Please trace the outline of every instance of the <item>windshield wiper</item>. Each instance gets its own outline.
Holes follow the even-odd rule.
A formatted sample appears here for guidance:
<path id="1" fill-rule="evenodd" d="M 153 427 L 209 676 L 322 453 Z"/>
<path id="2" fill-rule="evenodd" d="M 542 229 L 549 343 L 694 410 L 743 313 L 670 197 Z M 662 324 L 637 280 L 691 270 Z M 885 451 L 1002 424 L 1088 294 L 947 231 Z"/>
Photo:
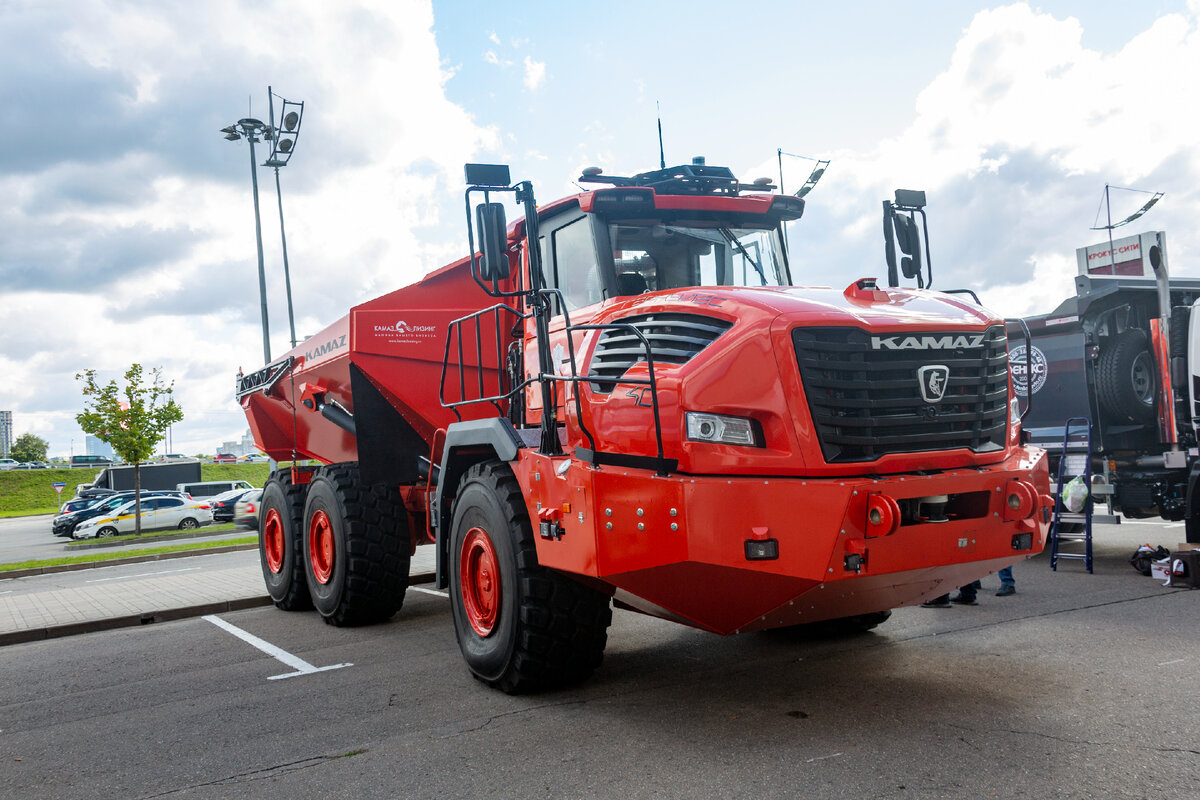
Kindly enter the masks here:
<path id="1" fill-rule="evenodd" d="M 766 286 L 767 282 L 764 270 L 759 262 L 732 233 L 728 228 L 717 228 L 727 242 L 733 246 L 742 256 L 751 263 L 760 278 L 761 286 Z"/>

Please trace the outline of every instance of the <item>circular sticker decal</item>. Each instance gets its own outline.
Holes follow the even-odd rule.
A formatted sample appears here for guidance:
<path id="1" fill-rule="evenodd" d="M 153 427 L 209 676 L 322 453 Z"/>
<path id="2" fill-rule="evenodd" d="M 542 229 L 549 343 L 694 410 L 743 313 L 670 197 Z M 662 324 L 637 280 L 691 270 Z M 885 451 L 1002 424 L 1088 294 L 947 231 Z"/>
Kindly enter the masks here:
<path id="1" fill-rule="evenodd" d="M 1010 349 L 1009 358 L 1010 369 L 1015 390 L 1019 396 L 1028 396 L 1028 383 L 1027 366 L 1033 375 L 1033 386 L 1032 390 L 1035 394 L 1042 389 L 1046 381 L 1048 373 L 1048 363 L 1043 353 L 1037 346 L 1033 346 L 1027 364 L 1025 344 L 1021 344 Z"/>

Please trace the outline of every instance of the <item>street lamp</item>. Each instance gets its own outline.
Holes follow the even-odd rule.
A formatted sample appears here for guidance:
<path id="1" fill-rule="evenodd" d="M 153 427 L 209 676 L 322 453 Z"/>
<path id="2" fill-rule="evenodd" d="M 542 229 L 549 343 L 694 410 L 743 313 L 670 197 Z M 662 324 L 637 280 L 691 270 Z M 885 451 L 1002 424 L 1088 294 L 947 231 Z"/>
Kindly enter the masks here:
<path id="1" fill-rule="evenodd" d="M 262 322 L 263 332 L 264 363 L 270 364 L 269 326 L 266 294 L 265 275 L 257 177 L 254 144 L 260 141 L 259 137 L 269 135 L 271 128 L 255 118 L 243 118 L 236 123 L 220 130 L 228 141 L 237 141 L 244 138 L 249 142 L 255 219 Z"/>
<path id="2" fill-rule="evenodd" d="M 279 124 L 276 124 L 273 101 L 276 96 L 269 85 L 268 89 L 271 119 L 271 140 L 273 145 L 271 153 L 264 166 L 274 167 L 279 210 L 283 260 L 291 342 L 293 349 L 297 343 L 295 330 L 289 265 L 287 251 L 279 173 L 279 168 L 287 165 L 294 150 L 300 130 L 305 103 L 289 101 L 281 96 L 282 103 Z"/>

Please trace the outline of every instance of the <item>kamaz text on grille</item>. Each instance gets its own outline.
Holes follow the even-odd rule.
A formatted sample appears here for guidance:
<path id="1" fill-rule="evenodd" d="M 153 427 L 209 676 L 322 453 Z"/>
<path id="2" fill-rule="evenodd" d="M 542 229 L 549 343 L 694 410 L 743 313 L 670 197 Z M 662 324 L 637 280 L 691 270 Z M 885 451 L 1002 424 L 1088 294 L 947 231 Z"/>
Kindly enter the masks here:
<path id="1" fill-rule="evenodd" d="M 983 346 L 985 334 L 973 334 L 918 336 L 871 336 L 871 349 L 880 350 L 943 350 L 973 348 L 978 348 Z"/>

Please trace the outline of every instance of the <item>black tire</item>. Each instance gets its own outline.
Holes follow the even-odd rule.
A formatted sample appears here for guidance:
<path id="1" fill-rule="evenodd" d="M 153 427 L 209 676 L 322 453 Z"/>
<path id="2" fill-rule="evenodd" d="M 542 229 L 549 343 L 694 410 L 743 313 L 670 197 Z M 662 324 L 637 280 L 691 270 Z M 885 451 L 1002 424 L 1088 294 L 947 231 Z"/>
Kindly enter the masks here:
<path id="1" fill-rule="evenodd" d="M 1185 540 L 1189 543 L 1200 543 L 1200 517 L 1194 514 L 1186 518 L 1185 523 Z"/>
<path id="2" fill-rule="evenodd" d="M 193 518 L 186 518 L 181 520 L 178 526 L 178 529 L 183 530 L 191 530 L 199 528 L 200 526 L 197 520 Z"/>
<path id="3" fill-rule="evenodd" d="M 277 607 L 286 611 L 301 611 L 311 609 L 312 604 L 305 575 L 302 535 L 304 507 L 308 483 L 293 484 L 291 468 L 275 471 L 265 484 L 260 503 L 260 518 L 267 519 L 270 515 L 273 520 L 269 530 L 267 526 L 260 526 L 259 547 L 260 563 L 268 593 Z"/>
<path id="4" fill-rule="evenodd" d="M 397 488 L 380 485 L 362 485 L 356 462 L 322 467 L 309 486 L 304 512 L 303 545 L 305 578 L 313 605 L 327 622 L 340 627 L 381 622 L 393 616 L 402 606 L 408 583 L 410 560 L 410 542 L 407 516 Z M 314 538 L 314 532 L 324 526 L 324 535 Z M 319 573 L 318 565 L 326 566 Z"/>
<path id="5" fill-rule="evenodd" d="M 532 529 L 519 485 L 508 466 L 496 460 L 475 465 L 465 475 L 454 502 L 450 552 L 450 596 L 454 626 L 462 654 L 476 680 L 511 694 L 571 684 L 587 678 L 601 663 L 612 615 L 608 596 L 538 564 Z M 499 586 L 493 589 L 490 569 L 483 568 L 489 547 Z M 464 544 L 468 574 L 465 587 L 463 574 Z"/>
<path id="6" fill-rule="evenodd" d="M 1122 422 L 1145 423 L 1154 421 L 1157 372 L 1146 333 L 1139 329 L 1129 329 L 1113 337 L 1100 355 L 1096 371 L 1097 393 L 1101 406 L 1111 418 Z"/>
<path id="7" fill-rule="evenodd" d="M 110 526 L 100 528 L 97 532 L 97 538 L 107 538 L 115 536 L 119 533 L 117 529 Z"/>

